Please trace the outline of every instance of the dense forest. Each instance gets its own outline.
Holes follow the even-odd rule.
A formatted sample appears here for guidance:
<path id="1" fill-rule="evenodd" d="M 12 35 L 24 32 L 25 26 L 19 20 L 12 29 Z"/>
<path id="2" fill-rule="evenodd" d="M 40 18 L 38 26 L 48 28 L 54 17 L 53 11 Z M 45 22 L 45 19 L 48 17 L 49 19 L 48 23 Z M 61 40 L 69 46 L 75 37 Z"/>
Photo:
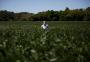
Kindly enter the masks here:
<path id="1" fill-rule="evenodd" d="M 5 10 L 0 10 L 0 21 L 90 21 L 90 7 L 88 7 L 85 9 L 80 8 L 82 9 L 72 9 L 72 10 L 67 7 L 65 8 L 67 9 L 58 11 L 51 10 L 40 12 L 39 12 L 36 14 L 27 12 L 23 12 L 17 13 Z"/>

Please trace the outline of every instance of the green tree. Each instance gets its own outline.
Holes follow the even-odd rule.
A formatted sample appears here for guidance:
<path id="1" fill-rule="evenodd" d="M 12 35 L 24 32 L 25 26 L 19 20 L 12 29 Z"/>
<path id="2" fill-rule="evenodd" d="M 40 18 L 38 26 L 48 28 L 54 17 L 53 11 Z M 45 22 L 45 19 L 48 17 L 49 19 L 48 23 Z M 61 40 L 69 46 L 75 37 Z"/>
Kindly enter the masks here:
<path id="1" fill-rule="evenodd" d="M 0 13 L 0 21 L 5 21 L 14 20 L 15 16 L 14 12 L 7 11 L 5 10 L 1 10 Z"/>

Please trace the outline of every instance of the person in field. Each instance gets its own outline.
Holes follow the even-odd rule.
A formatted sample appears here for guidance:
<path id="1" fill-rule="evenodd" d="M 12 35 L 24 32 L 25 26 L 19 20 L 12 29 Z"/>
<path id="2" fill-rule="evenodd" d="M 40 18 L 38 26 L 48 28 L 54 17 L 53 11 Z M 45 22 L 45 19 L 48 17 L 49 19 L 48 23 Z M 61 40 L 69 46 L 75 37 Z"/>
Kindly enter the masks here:
<path id="1" fill-rule="evenodd" d="M 48 29 L 48 25 L 44 20 L 43 23 L 41 26 L 41 28 L 45 30 Z"/>

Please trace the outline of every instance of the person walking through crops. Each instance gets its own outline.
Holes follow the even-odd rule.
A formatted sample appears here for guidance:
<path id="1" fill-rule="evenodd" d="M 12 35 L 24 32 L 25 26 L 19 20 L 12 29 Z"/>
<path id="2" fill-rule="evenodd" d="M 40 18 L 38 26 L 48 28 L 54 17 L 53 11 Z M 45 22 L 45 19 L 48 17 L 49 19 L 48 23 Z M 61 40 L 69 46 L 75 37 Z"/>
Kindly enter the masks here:
<path id="1" fill-rule="evenodd" d="M 41 28 L 45 30 L 48 29 L 48 25 L 44 20 L 43 23 L 41 26 Z"/>

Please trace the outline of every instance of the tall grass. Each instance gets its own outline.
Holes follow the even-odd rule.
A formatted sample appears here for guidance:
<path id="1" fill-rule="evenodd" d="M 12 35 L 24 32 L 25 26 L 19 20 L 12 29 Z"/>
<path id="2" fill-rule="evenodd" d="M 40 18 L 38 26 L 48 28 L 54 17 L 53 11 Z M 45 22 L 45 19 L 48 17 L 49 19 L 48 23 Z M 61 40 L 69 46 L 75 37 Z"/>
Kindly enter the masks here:
<path id="1" fill-rule="evenodd" d="M 40 26 L 41 22 L 28 22 L 30 23 L 26 22 L 7 22 L 11 24 L 7 24 L 9 25 L 5 24 L 8 26 L 8 29 L 6 26 L 6 30 L 4 27 L 4 29 L 0 29 L 0 62 L 88 62 L 90 61 L 89 57 L 90 59 L 90 30 L 89 26 L 90 28 L 89 22 L 86 23 L 82 22 L 81 23 L 75 22 L 57 22 L 59 23 L 55 22 L 51 22 L 52 23 L 54 24 L 50 24 L 50 21 L 49 23 L 48 21 L 49 25 L 49 29 L 48 30 L 44 30 L 40 29 Z M 6 24 L 4 22 L 2 23 Z M 3 26 L 5 26 L 4 24 Z"/>

